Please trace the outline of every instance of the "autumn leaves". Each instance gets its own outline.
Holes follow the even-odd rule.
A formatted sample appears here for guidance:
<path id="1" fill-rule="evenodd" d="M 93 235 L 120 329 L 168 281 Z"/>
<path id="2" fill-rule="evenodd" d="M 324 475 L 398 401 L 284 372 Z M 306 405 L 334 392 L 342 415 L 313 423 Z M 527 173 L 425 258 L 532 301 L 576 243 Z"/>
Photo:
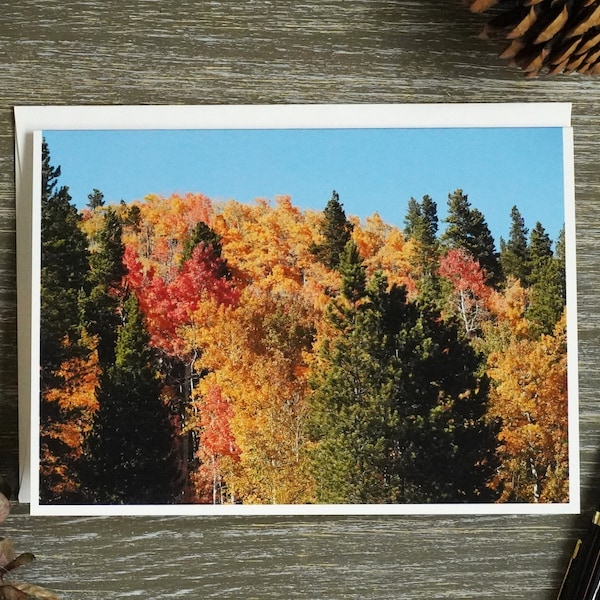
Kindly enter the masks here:
<path id="1" fill-rule="evenodd" d="M 60 239 L 73 224 L 85 241 L 82 272 L 70 282 L 79 321 L 53 323 L 42 357 L 42 495 L 45 502 L 350 503 L 508 501 L 565 501 L 568 478 L 566 420 L 565 352 L 561 315 L 556 315 L 556 330 L 542 332 L 528 318 L 532 286 L 484 268 L 486 236 L 470 247 L 437 235 L 437 217 L 432 199 L 410 204 L 405 231 L 382 221 L 376 213 L 364 220 L 346 216 L 335 192 L 323 212 L 299 209 L 288 196 L 246 205 L 232 200 L 219 204 L 199 194 L 166 197 L 150 196 L 137 203 L 106 206 L 100 201 L 76 214 L 65 205 L 70 224 L 43 230 L 43 242 L 60 256 Z M 51 260 L 42 275 L 43 325 L 60 313 L 49 282 Z M 455 206 L 465 235 L 470 216 L 481 228 L 481 220 L 462 193 Z M 530 355 L 529 388 L 511 356 Z M 46 209 L 60 219 L 52 205 L 60 194 L 49 185 Z"/>

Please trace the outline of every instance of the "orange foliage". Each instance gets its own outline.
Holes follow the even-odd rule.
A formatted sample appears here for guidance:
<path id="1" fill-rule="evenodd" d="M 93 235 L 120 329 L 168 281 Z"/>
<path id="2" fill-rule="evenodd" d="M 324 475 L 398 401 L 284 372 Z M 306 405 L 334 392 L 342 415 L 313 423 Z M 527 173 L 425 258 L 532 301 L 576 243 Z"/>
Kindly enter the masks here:
<path id="1" fill-rule="evenodd" d="M 490 295 L 487 305 L 488 309 L 496 318 L 499 323 L 507 324 L 510 331 L 517 338 L 527 337 L 531 332 L 531 324 L 525 319 L 525 314 L 529 301 L 529 293 L 527 289 L 522 287 L 520 281 L 513 278 L 507 282 L 503 292 L 493 291 Z"/>
<path id="2" fill-rule="evenodd" d="M 491 354 L 489 358 L 489 372 L 494 384 L 490 399 L 490 416 L 500 418 L 502 423 L 500 435 L 502 464 L 497 485 L 503 490 L 501 501 L 511 500 L 534 502 L 564 502 L 568 500 L 568 430 L 565 317 L 557 325 L 553 336 L 543 335 L 537 340 L 527 339 L 515 339 L 504 351 Z"/>
<path id="3" fill-rule="evenodd" d="M 184 397 L 173 377 L 163 394 L 181 408 L 182 431 L 196 434 L 199 468 L 191 475 L 197 502 L 291 503 L 312 501 L 312 483 L 307 469 L 305 433 L 309 367 L 318 368 L 319 348 L 340 333 L 325 316 L 331 300 L 340 292 L 341 274 L 319 263 L 311 249 L 320 238 L 321 212 L 296 208 L 288 195 L 247 204 L 234 201 L 214 202 L 200 193 L 165 197 L 154 195 L 116 209 L 124 219 L 126 285 L 137 294 L 154 347 L 185 361 L 190 385 Z M 502 490 L 501 501 L 564 501 L 568 484 L 566 366 L 564 321 L 552 335 L 533 340 L 526 314 L 529 292 L 517 281 L 508 281 L 502 292 L 490 289 L 478 264 L 459 250 L 450 250 L 438 264 L 438 252 L 425 256 L 425 250 L 375 213 L 362 221 L 354 216 L 352 236 L 363 259 L 368 277 L 381 270 L 390 284 L 405 285 L 410 298 L 416 297 L 419 280 L 438 271 L 452 286 L 453 313 L 463 317 L 467 333 L 484 332 L 470 341 L 488 356 L 488 371 L 492 381 L 489 418 L 502 421 L 500 458 L 502 462 L 495 485 Z M 71 359 L 60 367 L 61 386 L 44 392 L 43 401 L 59 407 L 60 421 L 44 425 L 42 433 L 48 440 L 59 440 L 75 459 L 81 455 L 82 444 L 96 407 L 95 391 L 100 373 L 93 340 L 87 340 L 92 350 L 87 357 Z M 207 223 L 221 238 L 222 260 L 200 244 L 183 265 L 181 259 L 185 243 L 199 222 Z M 77 484 L 59 457 L 53 456 L 45 445 L 42 467 L 67 491 Z M 104 209 L 85 210 L 81 226 L 92 243 L 101 226 Z M 223 276 L 223 259 L 232 277 Z"/>
<path id="4" fill-rule="evenodd" d="M 364 264 L 369 277 L 376 271 L 382 271 L 391 285 L 405 285 L 409 291 L 414 288 L 414 284 L 411 273 L 410 258 L 411 249 L 403 234 L 398 228 L 385 223 L 377 212 L 366 218 L 364 222 L 355 221 L 352 236 L 359 250 L 360 255 L 364 258 Z"/>
<path id="5" fill-rule="evenodd" d="M 139 207 L 140 215 L 139 224 L 124 228 L 123 242 L 135 250 L 145 268 L 153 267 L 162 277 L 168 278 L 173 271 L 173 266 L 179 264 L 184 240 L 188 237 L 198 222 L 202 221 L 210 225 L 213 215 L 213 210 L 211 200 L 204 195 L 188 193 L 183 196 L 174 194 L 167 198 L 156 195 L 147 195 L 142 202 L 134 202 L 131 206 Z"/>
<path id="6" fill-rule="evenodd" d="M 231 465 L 232 471 L 227 481 L 227 488 L 246 503 L 279 503 L 302 502 L 308 500 L 310 482 L 306 475 L 302 448 L 304 419 L 306 414 L 305 395 L 307 383 L 303 361 L 302 345 L 292 337 L 303 334 L 285 328 L 295 320 L 289 318 L 289 311 L 304 312 L 308 326 L 308 314 L 301 305 L 295 305 L 291 298 L 284 303 L 254 287 L 245 289 L 239 304 L 235 309 L 222 307 L 222 318 L 211 327 L 198 332 L 200 338 L 196 342 L 204 349 L 195 368 L 211 370 L 211 375 L 201 381 L 197 389 L 200 398 L 206 398 L 216 385 L 232 409 L 229 425 L 239 451 L 239 461 Z M 202 430 L 201 420 L 194 426 Z"/>
<path id="7" fill-rule="evenodd" d="M 259 199 L 252 205 L 241 204 L 235 201 L 230 201 L 224 204 L 214 224 L 215 231 L 222 236 L 223 253 L 233 271 L 246 285 L 252 283 L 275 292 L 293 290 L 304 281 L 304 272 L 315 260 L 309 249 L 315 238 L 314 230 L 306 221 L 304 214 L 292 205 L 288 196 L 277 197 L 274 208 L 265 200 Z"/>
<path id="8" fill-rule="evenodd" d="M 76 356 L 64 362 L 56 374 L 61 382 L 60 386 L 42 391 L 42 402 L 57 405 L 59 418 L 51 422 L 40 424 L 40 440 L 58 440 L 65 449 L 61 455 L 56 455 L 49 449 L 49 444 L 42 441 L 40 472 L 41 476 L 53 481 L 52 490 L 58 494 L 73 491 L 78 487 L 69 464 L 82 456 L 85 437 L 91 428 L 94 414 L 98 407 L 96 394 L 100 373 L 97 353 L 94 348 L 87 356 Z M 90 344 L 95 345 L 95 340 L 87 340 Z"/>

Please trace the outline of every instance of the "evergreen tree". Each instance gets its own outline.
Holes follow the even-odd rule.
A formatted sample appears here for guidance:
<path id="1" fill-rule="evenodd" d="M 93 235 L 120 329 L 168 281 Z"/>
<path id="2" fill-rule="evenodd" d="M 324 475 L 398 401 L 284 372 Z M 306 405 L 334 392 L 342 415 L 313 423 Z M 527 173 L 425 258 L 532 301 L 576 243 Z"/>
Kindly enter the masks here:
<path id="1" fill-rule="evenodd" d="M 338 268 L 342 276 L 342 283 L 341 292 L 343 297 L 354 306 L 365 294 L 366 278 L 366 272 L 356 243 L 350 238 L 341 254 Z"/>
<path id="2" fill-rule="evenodd" d="M 122 239 L 122 222 L 114 209 L 109 207 L 104 214 L 104 221 L 101 229 L 94 239 L 94 251 L 90 256 L 90 265 L 89 284 L 91 288 L 90 294 L 82 302 L 84 309 L 87 330 L 90 334 L 98 336 L 98 349 L 99 361 L 101 365 L 111 365 L 115 359 L 116 332 L 120 321 L 118 310 L 123 292 L 122 287 L 122 280 L 126 272 L 123 262 L 124 246 Z"/>
<path id="3" fill-rule="evenodd" d="M 54 192 L 59 178 L 61 174 L 61 169 L 60 165 L 55 167 L 52 164 L 48 145 L 45 139 L 43 139 L 42 144 L 42 205 L 48 202 L 49 199 Z"/>
<path id="4" fill-rule="evenodd" d="M 79 226 L 80 218 L 77 210 L 72 203 L 67 186 L 57 187 L 61 169 L 52 165 L 48 144 L 43 140 L 42 149 L 41 232 L 40 315 L 40 456 L 41 472 L 47 473 L 48 477 L 40 477 L 40 501 L 49 502 L 56 500 L 55 490 L 63 485 L 66 478 L 75 481 L 73 449 L 55 433 L 68 421 L 77 421 L 81 416 L 76 409 L 67 409 L 58 402 L 49 400 L 51 392 L 65 383 L 60 368 L 78 358 L 84 359 L 89 350 L 81 340 L 81 322 L 78 301 L 80 296 L 85 295 L 88 267 L 87 239 Z M 60 470 L 55 468 L 56 463 L 60 465 Z"/>
<path id="5" fill-rule="evenodd" d="M 178 474 L 173 448 L 175 434 L 168 410 L 161 397 L 161 386 L 158 378 L 156 361 L 136 298 L 132 293 L 124 301 L 121 324 L 116 341 L 115 364 L 105 370 L 98 395 L 99 407 L 94 419 L 93 428 L 86 445 L 86 460 L 82 476 L 87 501 L 112 504 L 150 504 L 171 503 L 177 500 L 178 492 L 175 483 Z"/>
<path id="6" fill-rule="evenodd" d="M 87 206 L 92 210 L 95 210 L 104 206 L 105 202 L 104 201 L 104 196 L 102 192 L 94 187 L 93 193 L 88 194 L 88 202 Z"/>
<path id="7" fill-rule="evenodd" d="M 405 232 L 407 236 L 416 239 L 426 247 L 434 248 L 437 244 L 438 221 L 437 210 L 437 204 L 433 201 L 429 195 L 424 195 L 421 204 L 413 198 L 409 200 L 407 212 L 405 219 Z"/>
<path id="8" fill-rule="evenodd" d="M 78 340 L 80 323 L 78 300 L 81 293 L 85 291 L 88 266 L 87 238 L 80 228 L 80 217 L 76 208 L 72 203 L 66 185 L 55 190 L 61 167 L 52 167 L 48 146 L 44 140 L 42 147 L 41 247 L 40 349 L 41 361 L 42 388 L 50 382 L 63 361 L 68 358 Z"/>
<path id="9" fill-rule="evenodd" d="M 531 232 L 530 241 L 530 258 L 531 282 L 534 282 L 539 275 L 539 272 L 553 255 L 552 246 L 552 241 L 539 220 Z"/>
<path id="10" fill-rule="evenodd" d="M 413 243 L 415 249 L 411 263 L 417 276 L 417 285 L 419 293 L 419 300 L 421 304 L 435 306 L 439 304 L 442 292 L 437 272 L 439 259 L 440 247 L 437 237 L 438 227 L 437 204 L 426 194 L 420 203 L 413 198 L 409 200 L 407 212 L 405 219 L 405 233 Z"/>
<path id="11" fill-rule="evenodd" d="M 321 244 L 313 244 L 311 250 L 316 257 L 326 266 L 331 269 L 336 269 L 339 264 L 341 255 L 347 243 L 350 239 L 353 226 L 347 219 L 341 203 L 340 202 L 338 193 L 334 190 L 323 212 L 323 222 L 321 226 L 320 231 L 323 240 Z"/>
<path id="12" fill-rule="evenodd" d="M 215 259 L 221 259 L 218 263 L 219 267 L 217 275 L 228 279 L 232 276 L 227 265 L 227 261 L 222 259 L 222 252 L 221 236 L 215 232 L 212 228 L 203 221 L 199 221 L 196 225 L 190 236 L 184 242 L 181 260 L 181 264 L 190 259 L 195 248 L 201 243 L 206 248 L 210 248 Z"/>
<path id="13" fill-rule="evenodd" d="M 555 325 L 560 318 L 564 310 L 566 299 L 565 263 L 564 254 L 564 234 L 562 234 L 556 249 L 561 252 L 555 257 L 552 248 L 552 241 L 541 224 L 537 222 L 531 233 L 530 244 L 530 278 L 531 302 L 526 314 L 527 318 L 536 324 L 538 333 L 552 334 Z"/>
<path id="14" fill-rule="evenodd" d="M 484 501 L 491 497 L 486 484 L 494 469 L 495 429 L 484 422 L 488 388 L 485 378 L 478 377 L 479 361 L 468 344 L 461 338 L 455 325 L 442 322 L 436 314 L 420 311 L 414 303 L 407 302 L 405 289 L 393 285 L 389 290 L 385 277 L 378 273 L 371 278 L 360 302 L 346 302 L 346 310 L 333 322 L 341 334 L 324 347 L 324 363 L 315 376 L 314 391 L 309 400 L 311 408 L 309 434 L 314 443 L 312 458 L 318 501 L 332 503 Z"/>
<path id="15" fill-rule="evenodd" d="M 221 236 L 215 232 L 212 228 L 203 221 L 199 221 L 196 225 L 190 236 L 185 240 L 182 256 L 182 262 L 190 258 L 195 247 L 201 243 L 206 247 L 210 246 L 212 249 L 216 257 L 221 257 L 222 249 L 221 240 Z"/>
<path id="16" fill-rule="evenodd" d="M 500 264 L 495 249 L 495 242 L 483 215 L 478 209 L 472 208 L 467 196 L 459 189 L 448 196 L 448 215 L 446 219 L 447 227 L 441 239 L 451 248 L 462 248 L 472 255 L 486 271 L 488 275 L 488 281 L 493 284 L 499 283 L 501 276 Z"/>
<path id="17" fill-rule="evenodd" d="M 520 280 L 523 285 L 527 285 L 530 271 L 528 242 L 527 238 L 528 230 L 525 226 L 525 222 L 516 205 L 511 208 L 511 227 L 508 242 L 500 241 L 500 260 L 504 277 L 512 276 L 516 279 Z"/>

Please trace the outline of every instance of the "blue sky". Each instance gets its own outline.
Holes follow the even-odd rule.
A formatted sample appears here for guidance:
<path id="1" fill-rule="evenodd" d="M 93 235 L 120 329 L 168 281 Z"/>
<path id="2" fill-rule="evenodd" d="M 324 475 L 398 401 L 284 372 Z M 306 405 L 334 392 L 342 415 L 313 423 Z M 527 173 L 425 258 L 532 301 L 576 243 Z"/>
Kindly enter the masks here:
<path id="1" fill-rule="evenodd" d="M 44 131 L 49 146 L 52 164 L 61 166 L 62 174 L 59 183 L 68 186 L 74 202 L 81 208 L 88 202 L 87 195 L 95 188 L 102 191 L 108 203 L 141 199 L 149 193 L 168 195 L 174 192 L 201 192 L 216 200 L 235 199 L 242 202 L 288 194 L 294 203 L 302 208 L 323 209 L 335 188 L 348 215 L 368 216 L 376 211 L 388 222 L 403 227 L 408 199 L 429 194 L 437 204 L 440 220 L 446 216 L 447 195 L 460 187 L 467 195 L 472 206 L 482 211 L 498 245 L 500 236 L 508 239 L 511 207 L 517 205 L 530 231 L 539 220 L 554 240 L 564 222 L 563 162 L 562 132 L 561 128 L 462 128 L 458 129 L 340 129 L 244 130 Z"/>

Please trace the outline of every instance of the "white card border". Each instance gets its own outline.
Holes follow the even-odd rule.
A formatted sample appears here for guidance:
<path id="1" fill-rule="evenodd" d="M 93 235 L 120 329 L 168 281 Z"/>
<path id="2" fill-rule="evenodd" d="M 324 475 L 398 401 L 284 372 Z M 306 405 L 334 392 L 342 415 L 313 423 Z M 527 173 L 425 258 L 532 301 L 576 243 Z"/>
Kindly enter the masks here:
<path id="1" fill-rule="evenodd" d="M 240 105 L 169 106 L 15 106 L 15 168 L 17 223 L 17 288 L 19 408 L 19 502 L 30 505 L 31 514 L 87 516 L 93 515 L 322 515 L 503 514 L 566 514 L 580 512 L 579 426 L 575 230 L 574 146 L 571 124 L 571 103 L 542 103 L 406 104 Z M 569 502 L 560 504 L 489 504 L 315 505 L 133 505 L 117 506 L 95 505 L 39 505 L 39 477 L 30 477 L 39 468 L 39 405 L 31 399 L 39 397 L 39 378 L 33 357 L 39 355 L 38 335 L 33 336 L 32 315 L 39 315 L 39 258 L 39 252 L 32 251 L 32 241 L 40 236 L 39 211 L 33 211 L 33 199 L 41 195 L 41 178 L 33 175 L 41 172 L 41 135 L 42 130 L 170 129 L 387 128 L 407 128 L 532 127 L 561 127 L 563 132 L 565 226 L 567 263 L 569 460 Z"/>

